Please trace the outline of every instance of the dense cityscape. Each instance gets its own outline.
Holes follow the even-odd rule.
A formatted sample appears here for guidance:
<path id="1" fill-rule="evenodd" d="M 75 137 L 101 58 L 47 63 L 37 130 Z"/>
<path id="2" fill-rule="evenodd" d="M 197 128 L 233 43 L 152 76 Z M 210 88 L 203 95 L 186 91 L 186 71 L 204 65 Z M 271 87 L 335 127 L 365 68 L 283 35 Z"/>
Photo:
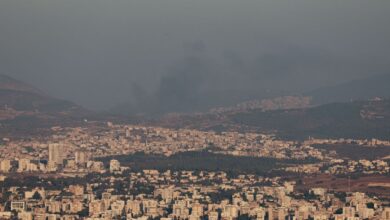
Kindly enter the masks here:
<path id="1" fill-rule="evenodd" d="M 377 140 L 329 139 L 309 139 L 305 141 L 292 141 L 277 139 L 274 135 L 249 133 L 205 131 L 124 125 L 117 125 L 109 122 L 105 125 L 70 128 L 53 127 L 51 136 L 15 140 L 5 137 L 2 142 L 0 167 L 2 187 L 0 213 L 1 218 L 38 219 L 197 219 L 310 219 L 318 220 L 337 219 L 388 219 L 390 215 L 390 194 L 367 193 L 351 190 L 351 175 L 389 176 L 390 172 L 388 158 L 372 159 L 346 160 L 334 151 L 313 147 L 320 144 L 355 144 L 374 151 L 379 147 L 390 148 L 390 142 Z M 215 155 L 243 158 L 265 158 L 285 161 L 282 165 L 274 167 L 263 174 L 249 170 L 235 173 L 223 170 L 213 170 L 209 167 L 205 169 L 185 170 L 178 167 L 149 169 L 133 166 L 127 161 L 120 162 L 122 155 L 160 155 L 167 158 L 186 152 L 205 152 Z M 302 178 L 296 177 L 302 175 L 341 175 L 348 176 L 349 186 L 345 191 L 324 187 L 312 186 L 302 187 Z M 390 186 L 388 179 L 369 182 L 370 187 L 383 188 L 387 191 Z"/>
<path id="2" fill-rule="evenodd" d="M 110 0 L 0 0 L 0 220 L 390 220 L 390 0 Z"/>

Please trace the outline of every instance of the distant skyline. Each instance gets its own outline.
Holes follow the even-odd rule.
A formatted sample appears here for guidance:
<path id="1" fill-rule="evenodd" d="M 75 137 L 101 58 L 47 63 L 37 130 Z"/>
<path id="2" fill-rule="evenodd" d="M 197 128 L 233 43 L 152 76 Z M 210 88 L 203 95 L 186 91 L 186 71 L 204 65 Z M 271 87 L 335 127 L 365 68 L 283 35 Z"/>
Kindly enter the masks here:
<path id="1" fill-rule="evenodd" d="M 375 0 L 371 1 L 357 0 L 331 1 L 289 0 L 240 1 L 232 0 L 120 0 L 116 1 L 94 0 L 37 0 L 33 1 L 11 0 L 1 0 L 0 5 L 0 74 L 5 74 L 33 85 L 53 96 L 70 100 L 94 110 L 106 110 L 123 103 L 132 102 L 136 105 L 145 100 L 145 108 L 159 108 L 163 111 L 187 110 L 213 101 L 212 97 L 227 91 L 243 95 L 261 93 L 265 91 L 297 93 L 379 74 L 390 74 L 390 1 Z"/>

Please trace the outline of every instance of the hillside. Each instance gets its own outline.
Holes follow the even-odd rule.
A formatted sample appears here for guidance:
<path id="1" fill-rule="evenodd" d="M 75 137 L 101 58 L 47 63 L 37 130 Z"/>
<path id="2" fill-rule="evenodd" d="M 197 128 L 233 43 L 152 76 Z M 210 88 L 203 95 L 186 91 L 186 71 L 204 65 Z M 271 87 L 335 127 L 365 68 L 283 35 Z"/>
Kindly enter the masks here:
<path id="1" fill-rule="evenodd" d="M 16 134 L 21 132 L 25 133 L 36 128 L 49 127 L 54 125 L 65 124 L 81 120 L 79 119 L 90 112 L 73 103 L 65 100 L 57 99 L 45 94 L 37 88 L 7 76 L 0 75 L 0 130 L 2 134 L 10 133 L 9 134 L 15 133 Z"/>
<path id="2" fill-rule="evenodd" d="M 39 94 L 43 94 L 41 91 L 34 87 L 23 82 L 10 77 L 5 75 L 0 75 L 0 89 L 5 90 L 11 91 L 15 91 L 31 93 Z"/>
<path id="3" fill-rule="evenodd" d="M 34 87 L 22 82 L 0 74 L 0 110 L 5 111 L 13 112 L 11 111 L 24 112 L 32 112 L 55 113 L 70 113 L 70 112 L 82 110 L 81 107 L 71 102 L 54 98 L 47 95 L 42 92 Z"/>
<path id="4" fill-rule="evenodd" d="M 177 115 L 164 118 L 154 123 L 164 126 L 175 127 L 185 127 L 206 130 L 225 131 L 229 130 L 236 131 L 251 131 L 267 133 L 276 133 L 280 137 L 296 139 L 304 139 L 310 136 L 315 137 L 344 138 L 369 138 L 390 139 L 390 100 L 377 100 L 375 101 L 361 101 L 342 103 L 333 103 L 310 108 L 283 110 L 264 111 L 260 110 L 252 110 L 238 113 L 224 114 Z"/>
<path id="5" fill-rule="evenodd" d="M 345 102 L 353 100 L 366 100 L 378 97 L 386 98 L 390 98 L 390 74 L 385 74 L 381 75 L 377 75 L 362 79 L 352 81 L 333 86 L 320 88 L 306 93 L 303 95 L 309 96 L 313 98 L 313 104 L 325 104 L 335 102 Z"/>
<path id="6" fill-rule="evenodd" d="M 336 103 L 324 105 L 312 108 L 303 109 L 272 111 L 264 112 L 256 111 L 241 113 L 229 116 L 230 121 L 236 124 L 253 127 L 261 131 L 277 131 L 281 136 L 293 138 L 306 138 L 310 136 L 319 137 L 348 138 L 374 138 L 388 139 L 390 136 L 390 100 L 383 100 L 381 101 L 361 101 L 345 103 Z"/>

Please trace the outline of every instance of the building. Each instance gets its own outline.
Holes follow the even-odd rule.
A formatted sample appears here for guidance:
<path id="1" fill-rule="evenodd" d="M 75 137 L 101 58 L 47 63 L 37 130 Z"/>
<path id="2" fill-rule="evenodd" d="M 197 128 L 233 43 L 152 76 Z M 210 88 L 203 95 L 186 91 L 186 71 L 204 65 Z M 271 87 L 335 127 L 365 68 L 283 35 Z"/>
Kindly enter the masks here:
<path id="1" fill-rule="evenodd" d="M 89 159 L 90 159 L 89 156 L 88 152 L 84 151 L 76 151 L 75 154 L 75 158 L 76 164 L 81 165 L 82 165 L 86 164 Z"/>
<path id="2" fill-rule="evenodd" d="M 63 161 L 64 157 L 63 152 L 63 146 L 59 144 L 55 143 L 56 144 L 50 144 L 49 147 L 49 163 L 52 164 L 59 165 L 63 165 Z"/>
<path id="3" fill-rule="evenodd" d="M 30 160 L 28 159 L 19 159 L 18 162 L 18 170 L 16 171 L 21 172 L 28 171 L 30 166 Z"/>
<path id="4" fill-rule="evenodd" d="M 104 210 L 104 204 L 103 202 L 99 200 L 96 200 L 89 203 L 89 215 L 92 216 L 96 216 L 103 212 Z"/>
<path id="5" fill-rule="evenodd" d="M 390 220 L 390 208 L 388 207 L 384 209 L 382 213 L 382 218 L 380 219 L 386 220 Z"/>
<path id="6" fill-rule="evenodd" d="M 23 201 L 12 201 L 11 204 L 11 210 L 20 211 L 24 211 L 26 208 L 26 203 Z"/>
<path id="7" fill-rule="evenodd" d="M 118 160 L 111 160 L 110 163 L 110 172 L 114 172 L 119 171 L 121 170 L 120 163 Z"/>
<path id="8" fill-rule="evenodd" d="M 0 163 L 0 171 L 6 173 L 10 171 L 11 169 L 11 161 L 9 160 L 2 160 Z"/>

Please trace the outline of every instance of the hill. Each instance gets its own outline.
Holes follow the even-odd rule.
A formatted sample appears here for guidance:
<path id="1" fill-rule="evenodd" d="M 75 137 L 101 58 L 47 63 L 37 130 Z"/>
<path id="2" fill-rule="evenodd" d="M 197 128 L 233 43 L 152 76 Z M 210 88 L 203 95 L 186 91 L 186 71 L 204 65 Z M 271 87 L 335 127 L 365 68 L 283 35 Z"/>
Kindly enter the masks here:
<path id="1" fill-rule="evenodd" d="M 160 125 L 179 128 L 184 127 L 204 130 L 225 131 L 250 131 L 266 133 L 275 133 L 280 137 L 296 139 L 304 139 L 310 136 L 322 138 L 369 138 L 390 139 L 390 100 L 374 100 L 372 101 L 361 101 L 327 104 L 309 108 L 282 110 L 265 111 L 258 109 L 235 113 L 209 114 L 187 115 L 177 115 L 166 117 L 158 121 L 154 122 Z"/>
<path id="2" fill-rule="evenodd" d="M 13 112 L 11 111 L 24 112 L 32 112 L 55 113 L 68 113 L 78 111 L 83 109 L 81 107 L 71 102 L 54 98 L 47 95 L 42 92 L 38 89 L 23 82 L 19 81 L 7 76 L 0 75 L 0 110 L 5 111 Z"/>
<path id="3" fill-rule="evenodd" d="M 0 89 L 4 90 L 15 91 L 26 92 L 38 94 L 43 94 L 42 91 L 41 91 L 34 87 L 23 82 L 10 77 L 5 75 L 0 75 Z"/>
<path id="4" fill-rule="evenodd" d="M 40 90 L 28 84 L 4 75 L 0 75 L 0 130 L 2 134 L 10 133 L 8 134 L 17 133 L 23 131 L 33 130 L 34 128 L 49 127 L 55 125 L 69 123 L 76 120 L 77 121 L 90 112 L 83 108 L 69 101 L 58 99 L 45 94 Z"/>
<path id="5" fill-rule="evenodd" d="M 378 100 L 376 101 L 360 101 L 345 103 L 335 103 L 304 109 L 284 110 L 263 112 L 255 111 L 245 113 L 241 113 L 229 116 L 229 119 L 235 124 L 250 126 L 262 131 L 275 131 L 282 136 L 292 138 L 306 138 L 310 136 L 328 138 L 372 138 L 389 139 L 390 135 L 390 100 Z"/>
<path id="6" fill-rule="evenodd" d="M 381 75 L 377 75 L 362 79 L 352 81 L 333 86 L 320 88 L 306 93 L 303 95 L 309 96 L 313 98 L 313 104 L 325 104 L 335 102 L 345 102 L 353 100 L 366 100 L 376 98 L 374 97 L 390 98 L 390 74 L 385 74 Z"/>

